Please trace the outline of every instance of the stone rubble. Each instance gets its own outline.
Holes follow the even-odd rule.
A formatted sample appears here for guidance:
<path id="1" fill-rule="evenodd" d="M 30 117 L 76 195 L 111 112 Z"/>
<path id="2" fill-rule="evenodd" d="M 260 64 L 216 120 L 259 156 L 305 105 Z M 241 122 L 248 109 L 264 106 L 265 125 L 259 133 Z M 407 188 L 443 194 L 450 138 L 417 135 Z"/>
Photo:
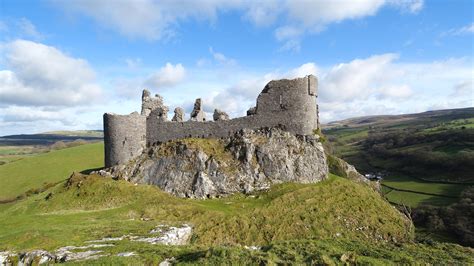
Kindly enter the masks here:
<path id="1" fill-rule="evenodd" d="M 159 263 L 159 266 L 171 266 L 173 261 L 176 259 L 173 256 L 172 258 L 168 258 L 163 261 Z"/>
<path id="2" fill-rule="evenodd" d="M 118 253 L 117 256 L 126 257 L 134 256 L 138 255 L 136 253 L 132 251 L 133 252 L 126 252 Z"/>
<path id="3" fill-rule="evenodd" d="M 175 245 L 183 245 L 188 244 L 192 234 L 192 227 L 186 223 L 178 227 L 159 225 L 148 233 L 157 235 L 156 236 L 148 237 L 126 235 L 119 237 L 111 237 L 86 241 L 86 243 L 106 243 L 104 244 L 91 244 L 83 246 L 67 246 L 59 248 L 55 252 L 50 252 L 43 250 L 36 250 L 25 252 L 21 252 L 17 253 L 9 251 L 4 251 L 0 252 L 0 265 L 12 265 L 13 261 L 18 261 L 18 265 L 30 265 L 35 262 L 42 264 L 59 263 L 71 261 L 80 261 L 91 260 L 110 255 L 101 250 L 96 250 L 102 248 L 116 246 L 107 242 L 122 241 L 126 239 L 133 241 L 146 242 L 152 244 Z M 122 252 L 115 255 L 123 257 L 138 256 L 137 252 L 131 251 L 129 252 Z"/>
<path id="4" fill-rule="evenodd" d="M 161 225 L 151 231 L 150 234 L 160 234 L 156 237 L 150 237 L 140 238 L 132 240 L 133 241 L 146 242 L 152 244 L 176 245 L 183 245 L 187 244 L 192 234 L 192 227 L 186 224 L 185 224 L 180 227 L 166 227 Z"/>

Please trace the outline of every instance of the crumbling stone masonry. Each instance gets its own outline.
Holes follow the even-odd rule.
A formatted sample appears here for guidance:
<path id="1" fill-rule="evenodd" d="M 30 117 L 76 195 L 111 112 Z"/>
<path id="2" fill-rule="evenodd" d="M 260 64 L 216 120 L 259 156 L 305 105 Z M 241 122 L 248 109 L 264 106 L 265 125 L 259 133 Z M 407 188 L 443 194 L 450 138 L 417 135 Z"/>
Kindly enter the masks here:
<path id="1" fill-rule="evenodd" d="M 267 127 L 279 127 L 291 133 L 302 136 L 311 135 L 319 126 L 318 106 L 316 102 L 317 94 L 317 80 L 315 76 L 310 75 L 305 77 L 290 80 L 286 79 L 270 81 L 258 96 L 256 106 L 249 109 L 247 116 L 232 119 L 228 119 L 228 115 L 223 111 L 215 110 L 213 117 L 215 121 L 206 121 L 205 114 L 202 108 L 201 99 L 197 99 L 189 121 L 184 121 L 184 109 L 176 108 L 172 121 L 168 120 L 167 115 L 169 108 L 164 105 L 162 97 L 157 95 L 153 98 L 147 90 L 143 90 L 142 101 L 142 110 L 140 115 L 136 112 L 128 115 L 121 115 L 109 113 L 104 113 L 105 166 L 109 167 L 127 162 L 141 154 L 146 148 L 158 143 L 189 137 L 208 138 L 221 138 L 228 137 L 242 129 L 255 129 Z"/>

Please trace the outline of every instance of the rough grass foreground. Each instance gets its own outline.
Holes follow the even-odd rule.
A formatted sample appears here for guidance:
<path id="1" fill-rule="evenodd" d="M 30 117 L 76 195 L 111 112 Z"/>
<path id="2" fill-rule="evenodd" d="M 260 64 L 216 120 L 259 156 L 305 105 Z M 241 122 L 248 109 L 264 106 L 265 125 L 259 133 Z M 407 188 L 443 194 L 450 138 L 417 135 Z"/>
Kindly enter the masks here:
<path id="1" fill-rule="evenodd" d="M 159 224 L 179 225 L 186 222 L 194 226 L 194 234 L 190 245 L 182 247 L 157 246 L 127 241 L 121 241 L 103 251 L 113 255 L 119 252 L 134 251 L 139 255 L 132 258 L 121 258 L 113 256 L 103 258 L 93 263 L 120 262 L 133 262 L 154 263 L 170 257 L 176 257 L 176 262 L 191 263 L 202 262 L 215 263 L 232 261 L 244 263 L 277 262 L 328 263 L 332 261 L 362 262 L 379 261 L 396 261 L 408 263 L 420 260 L 429 262 L 446 261 L 472 261 L 472 250 L 453 245 L 442 244 L 431 246 L 410 244 L 413 237 L 413 226 L 402 215 L 370 188 L 339 177 L 333 176 L 328 180 L 313 185 L 293 184 L 283 184 L 275 186 L 269 191 L 249 196 L 235 195 L 227 198 L 208 200 L 181 199 L 168 195 L 155 187 L 142 185 L 136 186 L 124 181 L 116 181 L 92 175 L 75 174 L 67 181 L 42 193 L 15 203 L 0 205 L 0 250 L 4 249 L 16 251 L 35 249 L 53 250 L 61 246 L 72 245 L 83 245 L 84 241 L 130 234 L 144 235 Z M 262 249 L 253 251 L 245 249 L 245 245 L 261 245 Z"/>

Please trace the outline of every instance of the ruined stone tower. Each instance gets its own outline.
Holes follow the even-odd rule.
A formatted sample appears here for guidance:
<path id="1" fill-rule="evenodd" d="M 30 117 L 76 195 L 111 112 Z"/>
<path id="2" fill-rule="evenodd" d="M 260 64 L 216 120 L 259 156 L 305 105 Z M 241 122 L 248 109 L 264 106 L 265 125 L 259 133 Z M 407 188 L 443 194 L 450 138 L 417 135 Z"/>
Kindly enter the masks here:
<path id="1" fill-rule="evenodd" d="M 247 116 L 231 119 L 223 112 L 217 109 L 214 113 L 214 121 L 207 121 L 203 111 L 201 99 L 197 100 L 189 121 L 184 121 L 184 111 L 180 108 L 176 108 L 174 118 L 169 122 L 167 117 L 168 107 L 163 105 L 163 99 L 158 95 L 152 97 L 148 91 L 144 91 L 142 97 L 142 110 L 140 115 L 136 112 L 128 115 L 120 115 L 109 113 L 104 113 L 105 166 L 109 167 L 125 163 L 139 155 L 147 148 L 155 144 L 171 140 L 190 137 L 207 138 L 220 138 L 227 137 L 242 129 L 255 129 L 267 127 L 279 127 L 296 135 L 312 135 L 315 129 L 319 127 L 318 107 L 316 102 L 317 94 L 317 80 L 315 76 L 310 75 L 303 78 L 276 80 L 269 82 L 258 96 L 256 106 L 247 111 Z"/>

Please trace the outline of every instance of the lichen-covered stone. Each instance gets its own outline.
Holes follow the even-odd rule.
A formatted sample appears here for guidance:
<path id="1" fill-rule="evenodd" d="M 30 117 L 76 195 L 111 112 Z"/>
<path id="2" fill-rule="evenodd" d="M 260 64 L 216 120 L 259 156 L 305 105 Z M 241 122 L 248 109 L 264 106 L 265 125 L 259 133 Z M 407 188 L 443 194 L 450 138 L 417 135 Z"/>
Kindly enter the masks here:
<path id="1" fill-rule="evenodd" d="M 248 193 L 257 190 L 267 189 L 273 184 L 285 182 L 314 183 L 327 178 L 328 168 L 324 151 L 322 144 L 314 138 L 299 137 L 280 129 L 274 128 L 257 130 L 242 130 L 236 133 L 231 137 L 223 139 L 203 139 L 199 140 L 185 139 L 163 143 L 150 148 L 135 160 L 126 165 L 118 166 L 108 169 L 113 177 L 125 179 L 134 183 L 150 184 L 155 185 L 172 194 L 180 197 L 203 198 L 216 197 L 238 192 Z"/>

